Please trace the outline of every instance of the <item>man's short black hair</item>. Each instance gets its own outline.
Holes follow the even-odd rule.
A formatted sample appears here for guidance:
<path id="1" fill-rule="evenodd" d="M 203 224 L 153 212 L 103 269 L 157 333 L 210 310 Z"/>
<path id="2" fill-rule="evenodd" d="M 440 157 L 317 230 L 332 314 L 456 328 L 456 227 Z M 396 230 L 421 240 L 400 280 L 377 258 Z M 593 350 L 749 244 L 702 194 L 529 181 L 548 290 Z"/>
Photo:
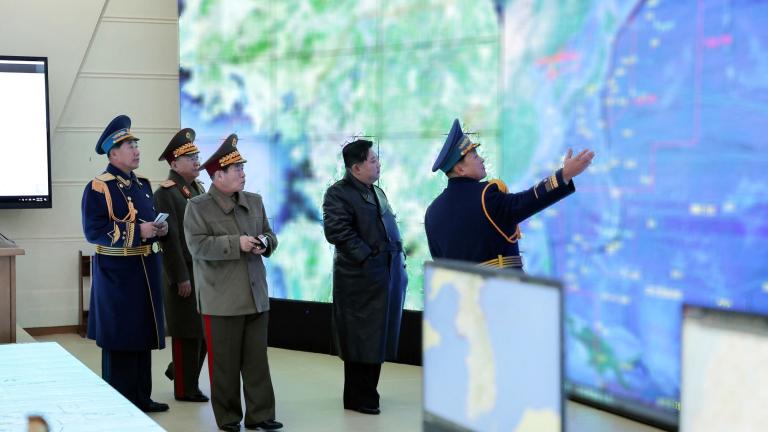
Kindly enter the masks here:
<path id="1" fill-rule="evenodd" d="M 342 151 L 345 167 L 350 168 L 357 163 L 361 163 L 367 160 L 369 150 L 373 145 L 372 141 L 359 139 L 344 146 Z"/>

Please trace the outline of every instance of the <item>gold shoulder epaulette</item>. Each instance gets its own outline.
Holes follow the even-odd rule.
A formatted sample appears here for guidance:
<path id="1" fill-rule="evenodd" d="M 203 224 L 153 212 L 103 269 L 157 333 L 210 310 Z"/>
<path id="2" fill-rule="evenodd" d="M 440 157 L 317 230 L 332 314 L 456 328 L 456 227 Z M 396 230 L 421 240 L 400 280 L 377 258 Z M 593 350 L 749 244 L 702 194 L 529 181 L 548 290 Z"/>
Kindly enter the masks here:
<path id="1" fill-rule="evenodd" d="M 506 194 L 509 191 L 506 185 L 501 179 L 491 179 L 483 189 L 481 197 L 481 202 L 483 211 L 487 219 L 494 229 L 509 243 L 516 243 L 522 236 L 519 225 L 516 225 L 515 232 L 510 235 L 506 234 L 497 224 L 490 215 L 486 206 L 485 199 L 486 193 L 492 185 L 496 185 L 499 191 Z"/>
<path id="2" fill-rule="evenodd" d="M 168 188 L 172 187 L 176 185 L 175 181 L 171 180 L 172 179 L 168 179 L 163 181 L 160 183 L 160 186 L 164 188 Z"/>
<path id="3" fill-rule="evenodd" d="M 492 179 L 487 183 L 497 186 L 500 192 L 505 193 L 509 192 L 508 191 L 507 185 L 500 179 Z"/>
<path id="4" fill-rule="evenodd" d="M 106 172 L 96 176 L 96 180 L 107 181 L 115 180 L 116 177 L 113 174 Z"/>

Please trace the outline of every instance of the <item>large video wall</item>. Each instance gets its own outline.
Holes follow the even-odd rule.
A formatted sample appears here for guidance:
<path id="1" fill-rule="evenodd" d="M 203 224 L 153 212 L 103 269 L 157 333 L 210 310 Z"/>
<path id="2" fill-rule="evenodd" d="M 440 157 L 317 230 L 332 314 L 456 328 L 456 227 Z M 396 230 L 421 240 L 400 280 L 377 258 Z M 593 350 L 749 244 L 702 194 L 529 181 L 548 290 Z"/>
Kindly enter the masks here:
<path id="1" fill-rule="evenodd" d="M 768 207 L 765 199 L 768 188 L 768 142 L 763 131 L 768 123 L 768 3 L 752 1 L 619 1 L 598 0 L 575 2 L 509 2 L 503 6 L 502 146 L 520 151 L 503 159 L 502 174 L 521 187 L 555 154 L 562 154 L 567 147 L 596 149 L 597 157 L 589 173 L 576 179 L 577 193 L 537 219 L 546 228 L 524 239 L 529 273 L 555 275 L 566 282 L 566 373 L 572 393 L 668 423 L 675 423 L 679 405 L 681 303 L 689 302 L 768 313 Z"/>
<path id="2" fill-rule="evenodd" d="M 429 254 L 422 221 L 426 207 L 445 186 L 445 177 L 430 170 L 455 116 L 477 133 L 485 155 L 494 160 L 498 150 L 498 74 L 499 31 L 498 16 L 491 2 L 378 0 L 314 1 L 299 0 L 269 1 L 208 0 L 180 2 L 181 125 L 194 128 L 205 159 L 230 132 L 238 133 L 241 152 L 246 158 L 247 190 L 260 193 L 280 242 L 279 251 L 268 260 L 271 296 L 312 301 L 330 301 L 333 250 L 323 237 L 321 205 L 325 188 L 343 176 L 342 145 L 357 135 L 372 136 L 382 164 L 381 185 L 395 210 L 406 250 L 409 279 L 406 308 L 423 308 L 422 267 Z"/>
<path id="3" fill-rule="evenodd" d="M 381 185 L 394 205 L 408 253 L 409 288 L 406 307 L 422 308 L 422 262 L 429 257 L 423 227 L 424 209 L 445 185 L 444 177 L 429 170 L 455 116 L 478 135 L 491 177 L 500 176 L 513 190 L 526 188 L 556 169 L 568 147 L 596 149 L 597 157 L 589 171 L 575 180 L 578 193 L 524 223 L 522 244 L 527 273 L 558 277 L 566 283 L 566 374 L 572 394 L 674 424 L 679 408 L 680 305 L 685 301 L 768 313 L 768 181 L 768 143 L 763 134 L 768 119 L 768 3 L 755 1 L 695 0 L 506 1 L 474 0 L 267 1 L 202 0 L 180 2 L 181 125 L 195 128 L 205 158 L 229 132 L 238 132 L 247 162 L 248 189 L 262 194 L 281 244 L 268 270 L 273 297 L 319 301 L 330 301 L 332 249 L 323 238 L 320 207 L 325 188 L 343 175 L 340 147 L 354 135 L 372 135 L 382 161 Z"/>

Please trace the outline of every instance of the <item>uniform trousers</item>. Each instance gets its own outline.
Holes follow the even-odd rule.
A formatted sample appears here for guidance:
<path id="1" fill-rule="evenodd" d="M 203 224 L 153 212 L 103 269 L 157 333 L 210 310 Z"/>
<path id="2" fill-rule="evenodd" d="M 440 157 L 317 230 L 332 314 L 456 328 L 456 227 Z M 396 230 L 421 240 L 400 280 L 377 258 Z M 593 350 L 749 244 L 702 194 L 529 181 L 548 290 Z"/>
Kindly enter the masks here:
<path id="1" fill-rule="evenodd" d="M 357 363 L 359 362 L 344 361 L 344 369 L 345 375 L 343 399 L 345 409 L 372 408 L 379 408 L 379 395 L 377 388 L 381 370 L 381 364 Z"/>
<path id="2" fill-rule="evenodd" d="M 174 396 L 177 398 L 202 394 L 198 384 L 200 372 L 207 352 L 207 348 L 204 339 L 194 338 L 180 338 L 172 337 L 172 363 L 174 382 Z"/>
<path id="3" fill-rule="evenodd" d="M 275 400 L 267 356 L 267 342 L 268 312 L 247 315 L 229 316 L 203 315 L 204 329 L 208 351 L 209 372 L 211 379 L 211 402 L 215 418 L 218 426 L 238 424 L 243 418 L 240 394 L 240 379 L 242 375 L 242 385 L 245 401 L 245 425 L 251 425 L 275 418 Z"/>
<path id="4" fill-rule="evenodd" d="M 151 403 L 152 380 L 151 375 L 151 351 L 121 351 L 102 349 L 102 378 L 137 407 L 145 410 Z"/>

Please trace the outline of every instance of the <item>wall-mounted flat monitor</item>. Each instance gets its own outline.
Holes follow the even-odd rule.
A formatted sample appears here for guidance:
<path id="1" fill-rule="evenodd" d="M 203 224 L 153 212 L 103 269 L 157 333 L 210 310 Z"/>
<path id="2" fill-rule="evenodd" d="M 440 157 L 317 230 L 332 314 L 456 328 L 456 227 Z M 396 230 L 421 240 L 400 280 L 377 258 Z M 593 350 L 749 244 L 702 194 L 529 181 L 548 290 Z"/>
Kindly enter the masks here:
<path id="1" fill-rule="evenodd" d="M 683 312 L 682 336 L 681 393 L 680 432 L 710 432 L 719 431 L 742 432 L 764 430 L 768 424 L 768 367 L 768 316 L 725 310 L 686 305 Z"/>
<path id="2" fill-rule="evenodd" d="M 559 282 L 532 277 L 514 271 L 483 269 L 471 264 L 445 261 L 426 262 L 424 279 L 425 295 L 423 322 L 423 419 L 425 431 L 474 431 L 559 432 L 564 430 L 563 377 L 562 290 Z"/>
<path id="3" fill-rule="evenodd" d="M 48 92 L 48 63 L 46 57 L 25 57 L 0 55 L 0 208 L 51 208 L 52 193 L 51 188 L 49 113 Z"/>

